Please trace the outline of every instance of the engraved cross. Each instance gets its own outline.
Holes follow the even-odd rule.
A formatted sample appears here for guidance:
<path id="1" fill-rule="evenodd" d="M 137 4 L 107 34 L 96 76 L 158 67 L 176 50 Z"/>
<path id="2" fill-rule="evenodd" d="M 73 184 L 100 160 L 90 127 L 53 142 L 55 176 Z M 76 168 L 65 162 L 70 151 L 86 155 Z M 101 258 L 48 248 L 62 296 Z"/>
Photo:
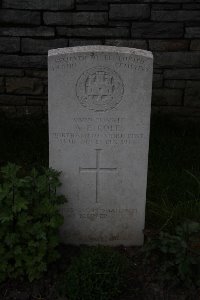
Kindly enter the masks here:
<path id="1" fill-rule="evenodd" d="M 96 167 L 92 168 L 83 168 L 79 167 L 79 172 L 94 172 L 96 176 L 95 184 L 96 203 L 99 203 L 98 199 L 99 197 L 99 175 L 104 172 L 114 172 L 118 169 L 116 168 L 101 168 L 100 165 L 100 154 L 102 150 L 103 149 L 95 149 L 96 151 Z"/>

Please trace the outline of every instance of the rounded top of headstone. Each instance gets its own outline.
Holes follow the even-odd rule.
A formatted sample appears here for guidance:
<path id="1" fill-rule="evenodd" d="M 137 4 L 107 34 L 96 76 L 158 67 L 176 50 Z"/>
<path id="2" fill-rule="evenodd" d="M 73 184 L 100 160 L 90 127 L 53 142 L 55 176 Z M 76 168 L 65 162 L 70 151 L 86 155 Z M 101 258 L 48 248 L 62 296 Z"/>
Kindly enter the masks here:
<path id="1" fill-rule="evenodd" d="M 152 52 L 144 50 L 133 48 L 126 47 L 108 46 L 97 45 L 93 45 L 91 46 L 82 46 L 72 47 L 53 49 L 48 51 L 48 56 L 54 56 L 58 55 L 67 54 L 89 52 L 106 52 L 111 53 L 132 54 L 140 56 L 142 56 L 153 59 L 153 55 Z"/>

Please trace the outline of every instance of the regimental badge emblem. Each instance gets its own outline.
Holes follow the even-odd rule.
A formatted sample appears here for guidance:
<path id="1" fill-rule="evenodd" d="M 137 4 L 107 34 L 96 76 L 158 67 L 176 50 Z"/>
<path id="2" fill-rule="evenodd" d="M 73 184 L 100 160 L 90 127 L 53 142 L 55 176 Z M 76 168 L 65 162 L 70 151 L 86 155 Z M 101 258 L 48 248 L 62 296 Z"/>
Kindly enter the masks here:
<path id="1" fill-rule="evenodd" d="M 90 110 L 99 111 L 105 111 L 110 110 L 117 106 L 121 102 L 124 92 L 124 86 L 121 78 L 117 72 L 111 69 L 106 67 L 99 66 L 87 70 L 83 73 L 81 75 L 78 79 L 76 85 L 76 94 L 79 101 L 81 105 Z"/>

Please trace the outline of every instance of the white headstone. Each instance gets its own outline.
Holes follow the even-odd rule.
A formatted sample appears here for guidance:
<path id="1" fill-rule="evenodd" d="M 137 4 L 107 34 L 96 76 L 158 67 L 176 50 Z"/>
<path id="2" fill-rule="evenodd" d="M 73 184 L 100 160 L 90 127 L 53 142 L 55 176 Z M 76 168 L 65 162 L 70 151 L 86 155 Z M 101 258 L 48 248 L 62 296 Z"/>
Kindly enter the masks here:
<path id="1" fill-rule="evenodd" d="M 49 126 L 50 166 L 62 172 L 62 184 L 61 192 L 67 196 L 68 201 L 62 210 L 65 220 L 61 232 L 62 238 L 65 243 L 95 245 L 99 244 L 110 245 L 141 245 L 143 241 L 143 233 L 145 217 L 146 192 L 149 137 L 153 58 L 151 52 L 131 48 L 103 46 L 86 46 L 79 47 L 49 50 Z"/>

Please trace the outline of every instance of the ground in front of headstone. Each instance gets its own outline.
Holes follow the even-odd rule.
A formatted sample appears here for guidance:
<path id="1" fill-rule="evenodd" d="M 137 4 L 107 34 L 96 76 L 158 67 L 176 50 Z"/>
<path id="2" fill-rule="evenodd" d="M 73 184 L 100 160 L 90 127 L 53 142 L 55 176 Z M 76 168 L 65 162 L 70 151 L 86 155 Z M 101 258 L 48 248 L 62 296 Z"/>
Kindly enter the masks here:
<path id="1" fill-rule="evenodd" d="M 153 265 L 149 269 L 144 268 L 143 262 L 143 258 L 140 253 L 141 247 L 131 247 L 127 248 L 119 247 L 113 250 L 119 252 L 123 255 L 127 256 L 130 261 L 130 263 L 134 261 L 134 267 L 127 278 L 126 287 L 119 296 L 113 300 L 151 300 L 155 299 L 160 300 L 170 299 L 177 300 L 187 300 L 185 299 L 196 300 L 200 298 L 200 290 L 189 289 L 179 287 L 173 288 L 169 286 L 164 288 L 159 282 L 155 280 L 155 269 Z M 61 258 L 59 262 L 51 266 L 47 274 L 39 280 L 31 283 L 27 281 L 10 280 L 0 285 L 0 299 L 3 300 L 58 300 L 71 300 L 65 296 L 59 296 L 58 290 L 59 282 L 63 276 L 72 259 L 80 255 L 80 247 L 73 247 L 62 245 L 60 248 Z M 99 294 L 94 300 L 101 299 Z M 86 299 L 80 297 L 80 299 Z"/>

